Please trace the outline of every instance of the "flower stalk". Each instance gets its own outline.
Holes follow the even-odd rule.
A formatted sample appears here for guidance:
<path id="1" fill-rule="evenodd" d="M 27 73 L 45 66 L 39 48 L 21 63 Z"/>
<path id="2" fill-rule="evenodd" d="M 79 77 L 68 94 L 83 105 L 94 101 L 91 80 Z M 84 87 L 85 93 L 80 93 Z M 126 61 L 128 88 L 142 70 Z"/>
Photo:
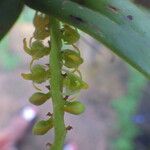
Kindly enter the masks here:
<path id="1" fill-rule="evenodd" d="M 54 125 L 55 137 L 54 142 L 51 148 L 51 150 L 62 150 L 63 148 L 64 140 L 66 135 L 66 131 L 64 121 L 64 109 L 63 111 L 64 104 L 62 94 L 62 85 L 61 66 L 61 59 L 60 55 L 61 49 L 61 44 L 62 46 L 60 35 L 60 25 L 58 20 L 53 17 L 51 17 L 51 39 L 51 45 L 50 60 L 51 76 L 50 80 L 51 90 L 52 99 L 53 107 L 53 121 Z"/>

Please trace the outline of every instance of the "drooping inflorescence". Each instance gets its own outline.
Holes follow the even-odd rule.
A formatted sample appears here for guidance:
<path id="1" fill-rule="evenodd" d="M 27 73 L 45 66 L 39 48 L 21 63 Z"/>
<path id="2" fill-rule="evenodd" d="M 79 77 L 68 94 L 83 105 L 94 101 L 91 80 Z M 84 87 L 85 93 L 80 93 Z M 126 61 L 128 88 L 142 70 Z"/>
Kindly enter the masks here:
<path id="1" fill-rule="evenodd" d="M 30 73 L 22 73 L 22 77 L 27 80 L 31 80 L 37 92 L 32 95 L 29 99 L 31 103 L 37 106 L 41 105 L 51 99 L 51 76 L 51 70 L 49 62 L 43 64 L 39 63 L 39 59 L 49 56 L 51 52 L 51 39 L 50 35 L 51 21 L 50 17 L 40 12 L 36 12 L 33 22 L 35 29 L 33 35 L 27 43 L 27 38 L 23 40 L 24 47 L 24 51 L 31 56 L 30 69 Z M 85 109 L 84 105 L 80 102 L 76 100 L 75 95 L 83 89 L 87 89 L 88 87 L 87 83 L 82 80 L 82 76 L 79 70 L 79 66 L 83 63 L 83 59 L 81 56 L 79 48 L 74 44 L 81 38 L 77 30 L 77 29 L 67 24 L 61 22 L 60 30 L 60 34 L 61 40 L 63 45 L 61 51 L 61 67 L 60 69 L 62 77 L 62 82 L 59 84 L 62 84 L 62 88 L 61 93 L 63 97 L 63 111 L 72 114 L 77 115 L 82 113 Z M 53 120 L 54 118 L 53 113 L 48 113 L 52 115 L 47 115 L 48 118 L 46 120 L 42 120 L 36 123 L 33 128 L 33 133 L 37 135 L 42 135 L 48 132 L 52 128 L 54 127 Z M 42 92 L 42 90 L 45 86 L 48 92 Z M 46 80 L 50 81 L 48 86 Z M 40 89 L 38 85 L 41 84 Z"/>

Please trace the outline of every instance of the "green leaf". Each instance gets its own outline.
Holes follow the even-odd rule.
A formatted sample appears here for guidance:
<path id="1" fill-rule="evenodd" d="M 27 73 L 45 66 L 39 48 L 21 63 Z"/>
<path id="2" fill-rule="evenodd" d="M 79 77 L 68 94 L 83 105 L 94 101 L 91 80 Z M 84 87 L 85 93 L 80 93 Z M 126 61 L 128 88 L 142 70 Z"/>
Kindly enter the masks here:
<path id="1" fill-rule="evenodd" d="M 0 41 L 9 30 L 15 22 L 20 14 L 22 10 L 23 6 L 23 0 L 1 0 L 0 3 Z"/>
<path id="2" fill-rule="evenodd" d="M 146 13 L 139 8 L 132 2 L 128 0 L 86 0 L 82 2 L 85 3 L 85 7 L 74 2 L 68 1 L 64 2 L 64 0 L 46 0 L 42 1 L 38 0 L 26 0 L 25 2 L 30 6 L 35 9 L 41 10 L 41 11 L 55 16 L 63 21 L 72 25 L 82 30 L 104 44 L 108 47 L 115 53 L 125 60 L 130 64 L 141 72 L 149 78 L 150 78 L 150 18 L 150 14 Z"/>

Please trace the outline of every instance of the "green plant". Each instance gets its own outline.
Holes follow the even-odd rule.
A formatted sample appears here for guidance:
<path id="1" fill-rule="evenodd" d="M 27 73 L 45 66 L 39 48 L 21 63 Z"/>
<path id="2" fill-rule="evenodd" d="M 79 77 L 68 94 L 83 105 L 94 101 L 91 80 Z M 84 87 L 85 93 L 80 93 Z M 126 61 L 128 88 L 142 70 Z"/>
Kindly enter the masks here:
<path id="1" fill-rule="evenodd" d="M 33 22 L 35 29 L 33 36 L 29 41 L 29 47 L 25 39 L 23 40 L 24 46 L 24 51 L 32 57 L 30 64 L 30 73 L 22 73 L 22 77 L 27 80 L 31 80 L 36 90 L 40 91 L 35 93 L 28 99 L 31 103 L 38 106 L 43 104 L 51 98 L 53 107 L 53 113 L 49 112 L 48 120 L 42 120 L 36 123 L 33 128 L 33 133 L 37 135 L 42 135 L 47 133 L 50 129 L 54 127 L 55 133 L 55 139 L 53 144 L 51 144 L 51 149 L 55 150 L 58 149 L 62 149 L 67 130 L 71 128 L 65 127 L 64 116 L 65 112 L 73 114 L 78 115 L 84 112 L 85 108 L 81 102 L 77 101 L 71 101 L 72 99 L 71 97 L 82 89 L 87 88 L 87 84 L 83 80 L 80 71 L 78 70 L 79 66 L 83 63 L 83 59 L 81 57 L 79 49 L 74 45 L 79 39 L 80 37 L 77 29 L 61 22 L 52 16 L 48 16 L 40 12 L 36 12 Z M 37 87 L 37 85 L 45 82 L 49 79 L 49 85 L 45 85 L 48 90 L 48 93 L 43 93 L 41 89 Z M 48 55 L 49 57 L 49 61 L 45 66 L 41 64 L 35 64 L 35 60 L 36 61 Z M 62 43 L 68 47 L 72 46 L 72 49 L 62 49 Z M 44 46 L 43 41 L 47 39 L 48 38 L 47 42 L 48 46 Z"/>
<path id="2" fill-rule="evenodd" d="M 36 85 L 49 80 L 51 85 L 46 86 L 48 90 L 48 93 L 37 92 L 30 97 L 30 102 L 36 105 L 41 105 L 52 97 L 53 108 L 54 113 L 47 120 L 41 121 L 34 126 L 34 133 L 43 134 L 53 127 L 55 128 L 55 138 L 54 143 L 51 148 L 53 150 L 61 150 L 63 145 L 66 132 L 64 121 L 64 110 L 73 114 L 81 114 L 84 110 L 84 106 L 79 102 L 69 102 L 68 99 L 69 96 L 78 92 L 82 89 L 86 89 L 88 86 L 82 79 L 81 74 L 78 69 L 79 65 L 82 64 L 83 60 L 78 49 L 74 44 L 80 37 L 76 28 L 78 28 L 100 41 L 125 60 L 149 78 L 150 78 L 150 61 L 149 57 L 150 55 L 149 50 L 150 44 L 149 40 L 150 36 L 150 26 L 149 12 L 137 7 L 133 1 L 127 0 L 83 0 L 85 1 L 77 0 L 5 0 L 1 0 L 0 5 L 0 41 L 11 27 L 21 12 L 25 4 L 38 11 L 43 13 L 36 13 L 34 20 L 35 31 L 29 42 L 29 47 L 25 38 L 24 41 L 24 51 L 31 56 L 32 60 L 30 64 L 30 73 L 22 75 L 24 79 L 32 81 L 34 86 L 37 90 L 42 90 Z M 35 61 L 46 56 L 50 56 L 50 62 L 46 65 L 38 64 L 34 65 Z M 72 45 L 74 50 L 67 48 L 69 49 L 62 50 L 62 43 L 68 45 Z M 48 39 L 46 47 L 43 43 L 43 40 L 50 37 L 51 35 L 50 42 Z M 43 126 L 45 127 L 43 131 Z"/>

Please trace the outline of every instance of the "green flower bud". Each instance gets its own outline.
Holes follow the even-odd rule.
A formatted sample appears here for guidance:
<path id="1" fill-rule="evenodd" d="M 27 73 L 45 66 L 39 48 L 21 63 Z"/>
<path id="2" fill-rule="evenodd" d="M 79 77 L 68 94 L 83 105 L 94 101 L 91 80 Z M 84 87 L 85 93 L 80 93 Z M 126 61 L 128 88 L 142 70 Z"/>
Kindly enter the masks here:
<path id="1" fill-rule="evenodd" d="M 80 64 L 81 65 L 83 62 L 83 60 L 78 52 L 68 49 L 64 49 L 66 50 L 63 50 L 62 55 L 63 61 L 64 59 L 64 65 L 69 68 L 78 68 Z"/>
<path id="2" fill-rule="evenodd" d="M 26 80 L 31 80 L 36 83 L 40 83 L 39 84 L 46 81 L 50 76 L 50 70 L 45 70 L 43 66 L 39 65 L 34 65 L 31 70 L 31 73 L 27 74 L 22 73 L 21 76 Z"/>
<path id="3" fill-rule="evenodd" d="M 50 48 L 49 47 L 45 47 L 41 41 L 34 41 L 32 44 L 31 48 L 32 52 L 32 58 L 34 59 L 38 59 L 43 57 L 49 54 L 50 50 Z"/>
<path id="4" fill-rule="evenodd" d="M 34 35 L 33 33 L 35 39 L 39 40 L 43 40 L 50 35 L 50 31 L 49 26 L 50 23 L 49 16 L 48 16 L 44 14 L 39 14 L 36 12 L 33 22 L 34 26 L 35 26 L 35 30 Z"/>
<path id="5" fill-rule="evenodd" d="M 24 44 L 24 48 L 25 52 L 31 56 L 32 56 L 33 59 L 38 59 L 43 57 L 49 54 L 50 50 L 50 48 L 49 47 L 45 47 L 42 42 L 38 40 L 33 42 L 32 43 L 30 49 L 27 45 L 26 39 L 23 40 Z"/>
<path id="6" fill-rule="evenodd" d="M 21 76 L 26 80 L 32 80 L 32 74 L 28 74 L 22 73 Z"/>
<path id="7" fill-rule="evenodd" d="M 43 104 L 51 97 L 50 93 L 45 94 L 40 92 L 36 92 L 38 93 L 34 93 L 30 98 L 29 101 L 33 104 L 38 106 Z"/>
<path id="8" fill-rule="evenodd" d="M 47 133 L 52 127 L 53 129 L 53 121 L 51 117 L 50 119 L 46 120 L 42 120 L 38 122 L 34 125 L 32 130 L 33 132 L 33 134 L 38 135 L 43 135 Z"/>
<path id="9" fill-rule="evenodd" d="M 40 83 L 45 82 L 48 78 L 48 72 L 43 68 L 44 67 L 40 65 L 36 65 L 34 66 L 33 66 L 31 70 L 32 76 L 32 78 L 33 82 Z"/>
<path id="10" fill-rule="evenodd" d="M 36 29 L 43 29 L 49 26 L 50 20 L 49 21 L 49 16 L 45 14 L 38 14 L 38 13 L 37 11 L 34 17 L 33 23 Z"/>
<path id="11" fill-rule="evenodd" d="M 67 75 L 64 80 L 64 86 L 66 87 L 67 91 L 67 92 L 71 92 L 72 93 L 80 91 L 82 89 L 87 89 L 88 87 L 87 83 L 82 80 L 81 78 L 76 75 L 72 73 L 67 73 Z"/>
<path id="12" fill-rule="evenodd" d="M 31 53 L 33 53 L 31 49 L 27 46 L 26 38 L 24 38 L 23 41 L 24 51 L 28 54 L 32 56 L 33 54 Z"/>
<path id="13" fill-rule="evenodd" d="M 64 108 L 64 112 L 65 111 L 72 114 L 77 115 L 78 115 L 84 112 L 85 111 L 85 107 L 82 103 L 78 101 L 73 101 L 75 102 L 65 102 Z"/>
<path id="14" fill-rule="evenodd" d="M 48 30 L 42 30 L 36 29 L 33 34 L 34 38 L 38 40 L 43 40 L 49 36 L 50 35 L 50 31 Z"/>
<path id="15" fill-rule="evenodd" d="M 62 36 L 63 41 L 67 44 L 73 44 L 77 42 L 79 40 L 80 36 L 77 30 L 70 26 L 65 24 L 63 29 Z"/>
<path id="16" fill-rule="evenodd" d="M 34 51 L 38 50 L 36 51 L 41 50 L 45 47 L 44 46 L 42 42 L 37 40 L 37 41 L 32 42 L 31 49 Z"/>

